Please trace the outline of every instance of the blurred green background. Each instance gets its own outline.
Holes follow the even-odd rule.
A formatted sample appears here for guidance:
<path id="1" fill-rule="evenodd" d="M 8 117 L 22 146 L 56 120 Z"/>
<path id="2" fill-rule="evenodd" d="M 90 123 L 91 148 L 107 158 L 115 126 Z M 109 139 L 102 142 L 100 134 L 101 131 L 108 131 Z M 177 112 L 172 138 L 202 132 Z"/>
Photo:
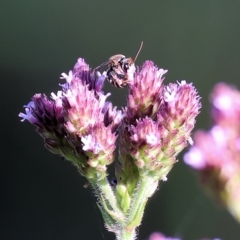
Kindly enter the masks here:
<path id="1" fill-rule="evenodd" d="M 74 65 L 78 57 L 84 57 L 92 67 L 96 67 L 114 54 L 121 53 L 127 56 L 134 56 L 143 39 L 144 45 L 137 61 L 138 66 L 145 60 L 153 60 L 158 66 L 170 70 L 166 76 L 166 82 L 185 79 L 189 82 L 193 82 L 202 97 L 203 108 L 198 120 L 196 128 L 206 128 L 210 127 L 208 96 L 215 83 L 222 80 L 239 86 L 240 30 L 240 1 L 207 0 L 195 1 L 190 0 L 174 1 L 85 1 L 22 0 L 22 1 L 1 0 L 0 7 L 0 57 L 1 124 L 0 209 L 0 240 L 47 240 L 114 239 L 114 235 L 105 231 L 101 217 L 95 204 L 95 200 L 89 188 L 83 188 L 85 181 L 71 164 L 45 150 L 41 139 L 27 122 L 21 123 L 17 115 L 29 101 L 33 94 L 39 92 L 49 94 L 58 90 L 61 72 L 68 72 Z M 154 231 L 160 231 L 169 236 L 178 236 L 185 240 L 192 240 L 207 237 L 218 237 L 222 239 L 233 240 L 240 239 L 240 227 L 228 213 L 211 202 L 202 192 L 192 172 L 182 162 L 181 156 L 168 177 L 168 181 L 164 183 L 148 204 L 138 238 L 144 240 Z M 115 89 L 106 82 L 105 91 L 112 92 L 111 100 L 120 107 L 125 105 L 127 90 Z"/>

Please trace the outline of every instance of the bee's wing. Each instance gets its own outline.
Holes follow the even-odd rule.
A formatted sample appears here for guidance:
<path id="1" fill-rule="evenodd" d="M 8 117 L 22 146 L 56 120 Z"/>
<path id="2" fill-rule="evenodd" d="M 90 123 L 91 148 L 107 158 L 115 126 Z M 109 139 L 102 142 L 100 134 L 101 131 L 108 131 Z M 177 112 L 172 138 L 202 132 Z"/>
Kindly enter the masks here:
<path id="1" fill-rule="evenodd" d="M 109 64 L 110 62 L 110 60 L 107 61 L 101 64 L 92 70 L 95 71 Z"/>

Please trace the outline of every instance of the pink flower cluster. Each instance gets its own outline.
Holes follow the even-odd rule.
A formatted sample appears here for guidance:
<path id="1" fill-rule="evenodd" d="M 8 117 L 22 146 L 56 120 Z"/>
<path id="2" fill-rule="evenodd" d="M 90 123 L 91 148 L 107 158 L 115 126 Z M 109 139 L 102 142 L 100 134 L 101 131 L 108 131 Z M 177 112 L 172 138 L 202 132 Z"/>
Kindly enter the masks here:
<path id="1" fill-rule="evenodd" d="M 190 148 L 189 152 L 184 155 L 184 162 L 199 172 L 201 182 L 212 195 L 219 201 L 228 207 L 229 211 L 240 221 L 240 92 L 235 87 L 222 83 L 218 83 L 213 90 L 211 96 L 212 109 L 211 114 L 213 121 L 213 127 L 208 131 L 204 131 L 200 130 L 195 133 L 194 138 L 194 145 Z"/>
<path id="2" fill-rule="evenodd" d="M 111 73 L 115 78 L 108 78 L 109 72 L 101 74 L 90 69 L 83 59 L 79 59 L 70 74 L 63 73 L 61 78 L 65 79 L 65 83 L 61 85 L 62 89 L 56 94 L 52 93 L 50 100 L 45 94 L 35 94 L 30 103 L 25 106 L 25 113 L 18 114 L 23 120 L 27 120 L 37 128 L 37 132 L 43 137 L 46 148 L 53 153 L 60 155 L 74 164 L 82 175 L 86 178 L 93 188 L 98 198 L 98 206 L 101 212 L 108 230 L 115 233 L 117 239 L 134 239 L 136 232 L 136 228 L 140 225 L 146 204 L 157 188 L 160 180 L 167 181 L 167 175 L 177 161 L 177 156 L 188 144 L 192 143 L 191 132 L 194 127 L 196 117 L 199 113 L 201 107 L 199 95 L 194 86 L 183 81 L 166 85 L 163 84 L 164 76 L 167 70 L 157 68 L 152 61 L 147 61 L 140 67 L 132 67 L 123 72 L 131 75 L 131 79 L 127 82 L 129 91 L 127 105 L 121 111 L 105 100 L 110 94 L 105 94 L 102 90 L 104 80 L 115 81 L 122 75 L 115 72 L 121 65 L 111 69 Z M 109 182 L 107 177 L 108 173 L 108 167 L 114 160 L 116 164 L 116 181 Z M 119 143 L 119 150 L 118 159 L 115 161 L 115 151 L 117 143 Z"/>
<path id="3" fill-rule="evenodd" d="M 201 106 L 199 96 L 194 86 L 183 81 L 167 85 L 163 84 L 163 76 L 167 70 L 157 68 L 152 61 L 146 61 L 142 67 L 136 69 L 133 80 L 129 84 L 128 105 L 121 111 L 105 100 L 110 94 L 104 94 L 102 88 L 106 75 L 91 70 L 84 60 L 80 58 L 72 70 L 67 74 L 63 73 L 61 78 L 67 82 L 61 85 L 62 89 L 56 94 L 52 93 L 50 100 L 43 94 L 35 94 L 29 104 L 25 106 L 26 113 L 18 114 L 23 120 L 27 120 L 37 127 L 37 131 L 44 139 L 45 146 L 52 152 L 63 156 L 77 166 L 82 175 L 90 179 L 103 179 L 107 174 L 107 166 L 114 161 L 114 153 L 116 146 L 116 139 L 120 134 L 120 144 L 118 180 L 123 179 L 130 174 L 129 167 L 137 168 L 138 174 L 143 175 L 154 173 L 155 178 L 164 180 L 175 162 L 178 153 L 186 147 L 188 142 L 192 142 L 190 135 L 195 123 L 195 119 Z"/>

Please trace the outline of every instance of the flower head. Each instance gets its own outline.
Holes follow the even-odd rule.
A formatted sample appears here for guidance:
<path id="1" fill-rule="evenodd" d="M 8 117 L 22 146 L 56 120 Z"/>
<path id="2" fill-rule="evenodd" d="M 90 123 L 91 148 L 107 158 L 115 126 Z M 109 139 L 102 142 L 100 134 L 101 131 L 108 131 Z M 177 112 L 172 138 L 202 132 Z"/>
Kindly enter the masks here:
<path id="1" fill-rule="evenodd" d="M 240 185 L 240 154 L 239 150 L 240 128 L 240 92 L 235 88 L 219 82 L 214 88 L 211 96 L 213 125 L 209 131 L 198 130 L 194 135 L 194 140 L 195 144 L 190 149 L 184 156 L 184 161 L 187 164 L 198 172 L 202 183 L 210 194 L 219 202 L 227 206 L 232 214 L 240 221 L 240 210 L 238 206 L 240 201 L 240 191 L 238 190 Z"/>
<path id="2" fill-rule="evenodd" d="M 167 180 L 166 176 L 176 161 L 177 154 L 184 149 L 191 140 L 191 132 L 195 123 L 195 119 L 199 112 L 201 106 L 200 99 L 196 90 L 191 84 L 187 84 L 185 80 L 175 84 L 163 85 L 163 76 L 168 70 L 159 69 L 150 61 L 146 61 L 141 68 L 137 69 L 134 80 L 129 88 L 128 106 L 124 109 L 124 117 L 122 125 L 120 141 L 120 157 L 119 159 L 122 171 L 118 171 L 118 176 L 119 180 L 124 182 L 132 173 L 131 169 L 137 167 L 139 176 L 151 175 L 157 180 Z M 131 155 L 131 161 L 129 158 Z"/>
<path id="3" fill-rule="evenodd" d="M 125 111 L 128 120 L 130 124 L 135 121 L 135 119 L 141 118 L 147 116 L 155 117 L 160 107 L 162 100 L 162 95 L 163 87 L 162 83 L 164 79 L 163 75 L 168 71 L 166 70 L 157 68 L 152 61 L 147 61 L 143 64 L 142 68 L 138 68 L 135 75 L 135 79 L 129 87 L 128 105 Z"/>
<path id="4" fill-rule="evenodd" d="M 102 178 L 106 172 L 106 165 L 111 164 L 114 158 L 113 154 L 115 149 L 116 132 L 122 118 L 122 113 L 105 100 L 110 94 L 105 95 L 101 90 L 104 77 L 100 75 L 93 76 L 90 72 L 89 66 L 85 63 L 83 59 L 79 59 L 73 70 L 68 75 L 63 73 L 61 78 L 66 80 L 66 83 L 61 85 L 63 89 L 56 94 L 52 93 L 52 99 L 48 99 L 45 95 L 39 94 L 34 95 L 31 102 L 25 108 L 26 113 L 20 113 L 19 115 L 23 120 L 27 120 L 31 123 L 37 126 L 37 130 L 44 139 L 45 145 L 51 152 L 59 154 L 71 161 L 78 166 L 80 172 L 89 178 Z"/>

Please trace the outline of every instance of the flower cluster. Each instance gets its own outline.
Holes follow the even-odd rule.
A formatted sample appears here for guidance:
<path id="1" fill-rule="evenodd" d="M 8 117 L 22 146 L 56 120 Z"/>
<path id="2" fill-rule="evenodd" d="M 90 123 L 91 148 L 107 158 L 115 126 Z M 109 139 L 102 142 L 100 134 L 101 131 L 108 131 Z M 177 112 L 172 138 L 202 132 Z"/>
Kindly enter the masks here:
<path id="1" fill-rule="evenodd" d="M 116 233 L 118 239 L 132 239 L 135 235 L 135 229 L 140 225 L 146 203 L 155 191 L 159 181 L 167 181 L 167 175 L 177 160 L 177 155 L 192 141 L 190 135 L 195 123 L 195 119 L 201 106 L 198 94 L 192 84 L 188 84 L 184 81 L 166 85 L 163 84 L 164 76 L 167 70 L 159 69 L 151 61 L 147 61 L 140 67 L 134 68 L 134 72 L 129 73 L 132 77 L 129 86 L 129 92 L 127 106 L 120 111 L 105 99 L 111 94 L 104 94 L 102 88 L 106 77 L 106 73 L 101 74 L 90 69 L 83 59 L 79 59 L 70 74 L 63 73 L 61 78 L 67 81 L 61 85 L 62 89 L 56 94 L 52 93 L 50 100 L 43 94 L 35 94 L 29 104 L 25 106 L 26 114 L 20 112 L 19 116 L 37 127 L 37 132 L 43 137 L 46 148 L 53 153 L 61 155 L 75 165 L 81 174 L 87 178 L 99 199 L 99 207 L 108 229 Z M 116 184 L 110 184 L 107 179 L 107 166 L 113 162 L 117 137 L 119 137 L 119 153 L 116 162 Z"/>
<path id="2" fill-rule="evenodd" d="M 35 94 L 29 104 L 25 108 L 26 114 L 20 113 L 19 116 L 37 126 L 37 131 L 44 139 L 46 148 L 52 152 L 63 156 L 77 166 L 82 175 L 88 178 L 97 180 L 106 177 L 106 166 L 112 163 L 114 159 L 115 142 L 117 136 L 116 132 L 122 117 L 122 112 L 117 110 L 110 102 L 106 102 L 106 98 L 111 94 L 104 95 L 101 91 L 103 85 L 104 77 L 97 75 L 92 75 L 88 66 L 83 59 L 79 59 L 72 72 L 71 70 L 68 75 L 63 73 L 61 78 L 66 80 L 66 83 L 61 85 L 63 89 L 56 94 L 52 93 L 52 99 L 48 99 L 44 94 Z"/>
<path id="3" fill-rule="evenodd" d="M 146 176 L 152 178 L 152 185 L 149 197 L 153 194 L 158 185 L 158 180 L 167 181 L 167 176 L 173 165 L 177 160 L 177 155 L 187 146 L 188 142 L 192 142 L 190 135 L 195 123 L 195 119 L 199 112 L 200 106 L 199 97 L 194 87 L 184 81 L 178 82 L 174 84 L 164 85 L 163 82 L 164 79 L 163 75 L 168 71 L 163 69 L 159 69 L 150 61 L 146 61 L 141 68 L 137 69 L 134 82 L 129 87 L 129 93 L 127 106 L 124 110 L 124 117 L 120 134 L 120 142 L 119 161 L 117 167 L 117 173 L 118 185 L 120 197 L 134 195 L 134 190 L 139 183 L 136 179 L 140 181 Z"/>
<path id="4" fill-rule="evenodd" d="M 218 83 L 213 90 L 211 95 L 213 127 L 208 131 L 204 131 L 200 130 L 195 133 L 194 138 L 195 145 L 185 154 L 184 159 L 185 163 L 189 165 L 199 173 L 200 179 L 206 190 L 219 202 L 228 208 L 238 221 L 240 221 L 240 141 L 240 92 L 235 87 L 222 83 Z"/>

